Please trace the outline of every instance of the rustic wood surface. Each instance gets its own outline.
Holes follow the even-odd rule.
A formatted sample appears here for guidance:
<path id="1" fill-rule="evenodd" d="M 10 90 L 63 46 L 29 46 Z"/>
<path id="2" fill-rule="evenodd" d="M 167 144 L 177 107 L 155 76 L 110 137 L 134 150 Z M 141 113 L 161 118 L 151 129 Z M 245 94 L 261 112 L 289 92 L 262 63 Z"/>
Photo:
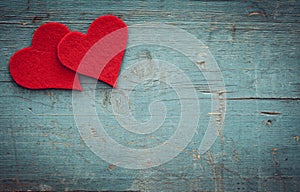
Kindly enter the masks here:
<path id="1" fill-rule="evenodd" d="M 79 190 L 189 191 L 300 191 L 300 117 L 300 80 L 299 76 L 300 64 L 300 2 L 295 0 L 285 1 L 257 1 L 253 0 L 237 1 L 136 1 L 83 1 L 67 0 L 63 1 L 1 0 L 0 5 L 0 104 L 1 108 L 0 121 L 0 190 Z M 84 32 L 95 18 L 105 14 L 113 14 L 121 18 L 129 25 L 148 22 L 160 22 L 172 25 L 185 30 L 205 42 L 219 65 L 224 78 L 227 92 L 227 108 L 223 131 L 211 149 L 206 154 L 199 156 L 195 150 L 200 142 L 196 136 L 189 146 L 178 156 L 169 162 L 154 168 L 139 170 L 127 169 L 110 164 L 100 158 L 89 149 L 81 138 L 75 124 L 72 109 L 72 92 L 64 90 L 44 90 L 34 91 L 21 88 L 14 83 L 8 71 L 8 60 L 14 52 L 30 45 L 33 31 L 44 22 L 55 21 L 68 25 L 69 29 Z M 97 86 L 97 102 L 99 110 L 109 107 L 110 87 L 99 82 Z M 150 114 L 142 108 L 149 106 L 149 100 L 143 100 L 144 92 L 139 93 L 137 89 L 134 113 L 141 114 L 141 118 L 147 119 Z M 109 128 L 118 125 L 111 121 L 107 112 L 108 117 L 103 123 L 108 126 L 107 131 L 120 142 L 128 141 L 127 132 Z M 132 59 L 151 53 L 151 49 L 146 46 L 125 53 L 124 66 Z M 209 110 L 204 110 L 209 100 L 205 97 L 200 101 L 204 107 L 203 124 L 207 124 Z M 142 139 L 129 137 L 139 147 L 155 145 L 155 142 L 145 144 Z M 175 105 L 175 96 L 170 93 L 165 102 Z M 197 80 L 197 74 L 191 66 L 187 74 Z M 205 85 L 200 83 L 194 86 L 205 93 Z M 164 140 L 163 134 L 156 142 Z M 171 56 L 165 55 L 165 59 L 169 60 Z M 206 127 L 201 125 L 200 130 Z"/>

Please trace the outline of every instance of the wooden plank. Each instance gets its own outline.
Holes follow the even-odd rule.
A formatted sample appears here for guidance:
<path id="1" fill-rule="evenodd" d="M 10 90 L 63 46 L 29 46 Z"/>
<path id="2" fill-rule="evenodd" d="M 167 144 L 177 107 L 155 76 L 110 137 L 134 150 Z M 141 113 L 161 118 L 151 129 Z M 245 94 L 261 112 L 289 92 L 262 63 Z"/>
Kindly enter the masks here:
<path id="1" fill-rule="evenodd" d="M 5 0 L 0 2 L 0 54 L 0 104 L 1 108 L 0 123 L 0 190 L 99 190 L 174 191 L 298 191 L 300 180 L 299 146 L 300 82 L 299 76 L 300 58 L 299 18 L 300 3 L 296 1 L 177 1 L 62 1 L 32 1 Z M 7 66 L 11 55 L 17 50 L 29 45 L 34 30 L 43 23 L 50 21 L 57 21 L 68 25 L 72 30 L 85 31 L 94 18 L 111 13 L 121 18 L 129 25 L 150 22 L 162 22 L 185 30 L 201 40 L 207 45 L 218 63 L 224 78 L 227 94 L 227 103 L 226 116 L 223 130 L 211 149 L 205 154 L 201 155 L 197 153 L 211 114 L 209 89 L 205 79 L 196 66 L 186 61 L 186 57 L 170 51 L 165 55 L 160 54 L 164 49 L 145 45 L 128 50 L 123 61 L 122 70 L 129 66 L 132 62 L 147 58 L 147 54 L 151 54 L 151 58 L 157 58 L 175 63 L 179 67 L 188 75 L 191 80 L 199 98 L 200 112 L 198 133 L 184 150 L 178 156 L 167 163 L 153 168 L 141 170 L 133 170 L 115 166 L 103 160 L 93 153 L 80 136 L 73 115 L 72 92 L 63 90 L 48 90 L 34 91 L 21 88 L 12 81 Z M 126 131 L 113 116 L 110 100 L 112 92 L 110 87 L 99 82 L 96 91 L 96 108 L 102 123 L 110 136 L 120 143 L 128 147 L 143 148 L 153 147 L 164 141 L 174 133 L 180 117 L 180 98 L 168 87 L 154 85 L 147 90 L 140 87 L 132 92 L 132 112 L 138 120 L 144 121 L 152 117 L 147 109 L 153 98 L 162 99 L 167 107 L 169 114 L 162 129 L 152 134 L 139 136 Z"/>

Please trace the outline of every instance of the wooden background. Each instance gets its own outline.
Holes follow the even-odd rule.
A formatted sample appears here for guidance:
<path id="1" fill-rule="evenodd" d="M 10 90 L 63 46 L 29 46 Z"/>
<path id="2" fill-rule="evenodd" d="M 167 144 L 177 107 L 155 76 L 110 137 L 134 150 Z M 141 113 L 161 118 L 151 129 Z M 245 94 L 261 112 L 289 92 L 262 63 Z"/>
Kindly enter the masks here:
<path id="1" fill-rule="evenodd" d="M 300 191 L 300 147 L 299 143 L 300 127 L 300 80 L 299 76 L 300 62 L 300 2 L 295 0 L 285 1 L 242 0 L 229 2 L 225 1 L 182 1 L 178 0 L 142 1 L 79 1 L 71 0 L 61 1 L 55 0 L 42 1 L 0 0 L 0 7 L 0 105 L 1 109 L 0 120 L 0 190 L 111 190 L 122 191 L 126 190 L 141 191 Z M 14 52 L 30 45 L 33 32 L 40 25 L 49 21 L 57 21 L 67 25 L 70 29 L 85 32 L 89 25 L 95 18 L 105 14 L 113 14 L 121 18 L 129 25 L 151 21 L 170 24 L 183 29 L 205 42 L 218 63 L 223 74 L 227 92 L 227 108 L 224 129 L 211 149 L 204 155 L 198 155 L 196 150 L 200 142 L 196 137 L 191 143 L 179 156 L 167 163 L 157 167 L 143 170 L 131 170 L 111 165 L 94 154 L 83 142 L 76 127 L 72 111 L 72 92 L 63 90 L 48 90 L 34 91 L 21 88 L 13 82 L 8 70 L 9 59 Z M 109 106 L 110 87 L 99 82 L 97 86 L 97 105 L 104 108 Z M 124 65 L 133 57 L 144 57 L 146 46 L 125 54 Z M 111 130 L 111 134 L 123 142 L 127 141 L 125 133 Z M 149 118 L 148 112 L 137 107 L 134 112 Z M 136 103 L 143 103 L 143 97 L 136 96 Z M 203 123 L 207 123 L 208 115 L 203 115 Z M 191 70 L 187 74 L 195 77 L 196 73 Z M 203 106 L 210 100 L 202 99 Z M 194 85 L 199 88 L 201 94 L 202 86 Z M 105 125 L 111 125 L 108 120 Z M 199 129 L 206 128 L 200 125 Z M 173 99 L 170 95 L 169 102 Z"/>

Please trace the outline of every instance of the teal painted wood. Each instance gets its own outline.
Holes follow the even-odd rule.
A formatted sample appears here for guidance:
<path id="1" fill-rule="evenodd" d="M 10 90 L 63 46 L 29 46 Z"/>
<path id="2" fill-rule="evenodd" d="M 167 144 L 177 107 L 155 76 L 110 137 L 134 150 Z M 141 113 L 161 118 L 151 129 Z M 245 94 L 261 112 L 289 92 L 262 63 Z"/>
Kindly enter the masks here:
<path id="1" fill-rule="evenodd" d="M 4 0 L 0 2 L 0 53 L 0 104 L 1 108 L 0 123 L 0 190 L 128 190 L 151 191 L 298 191 L 300 180 L 299 116 L 300 112 L 299 80 L 300 58 L 299 17 L 300 3 L 295 1 L 236 1 L 232 2 L 222 1 L 157 1 L 153 2 L 147 1 L 17 1 Z M 192 65 L 186 69 L 188 76 L 193 80 L 198 91 L 201 110 L 199 133 L 182 153 L 171 161 L 158 167 L 142 170 L 131 170 L 111 165 L 97 156 L 89 149 L 81 138 L 75 124 L 72 109 L 72 92 L 63 90 L 50 90 L 34 91 L 21 88 L 12 81 L 7 67 L 10 56 L 17 50 L 29 45 L 33 31 L 44 22 L 57 21 L 66 24 L 73 30 L 85 31 L 94 18 L 109 13 L 117 15 L 129 25 L 151 21 L 167 23 L 183 29 L 205 42 L 217 61 L 223 74 L 227 92 L 227 108 L 223 131 L 211 149 L 204 155 L 198 156 L 196 149 L 199 145 L 209 118 L 209 97 L 204 95 L 208 90 L 205 80 Z M 110 101 L 111 88 L 99 82 L 97 86 L 96 102 L 98 113 L 102 111 L 106 118 L 102 122 L 106 127 L 106 131 L 119 142 L 132 147 L 151 147 L 163 141 L 172 132 L 158 133 L 155 141 L 131 135 L 120 127 L 110 114 L 111 106 Z M 147 111 L 151 98 L 144 98 L 145 94 L 151 96 L 148 92 L 137 89 L 134 93 L 133 105 L 136 118 L 142 120 L 148 119 L 150 115 Z M 176 126 L 178 99 L 169 89 L 160 87 L 166 94 L 166 104 L 172 112 L 167 126 Z M 158 54 L 151 47 L 143 46 L 126 52 L 123 64 L 124 68 L 130 61 L 144 57 L 145 53 L 149 53 L 155 58 Z M 171 60 L 174 55 L 165 55 L 164 60 Z M 151 87 L 154 91 L 159 87 Z"/>

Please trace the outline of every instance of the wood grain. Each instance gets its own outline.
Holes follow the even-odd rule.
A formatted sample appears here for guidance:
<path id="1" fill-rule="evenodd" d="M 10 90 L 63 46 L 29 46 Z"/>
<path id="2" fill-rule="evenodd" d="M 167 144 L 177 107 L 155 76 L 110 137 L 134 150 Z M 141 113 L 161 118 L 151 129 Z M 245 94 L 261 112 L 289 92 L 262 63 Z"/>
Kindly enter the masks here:
<path id="1" fill-rule="evenodd" d="M 299 191 L 300 173 L 299 117 L 300 113 L 300 80 L 299 76 L 300 64 L 300 5 L 299 1 L 169 1 L 75 1 L 71 0 L 59 1 L 37 1 L 1 0 L 0 5 L 0 104 L 1 108 L 0 121 L 0 191 L 23 190 L 111 190 L 122 191 L 126 190 L 147 191 Z M 56 21 L 68 25 L 70 29 L 85 32 L 91 22 L 97 17 L 105 14 L 114 14 L 122 19 L 129 25 L 148 22 L 160 22 L 176 26 L 187 31 L 204 42 L 209 48 L 219 65 L 224 78 L 227 94 L 227 107 L 224 129 L 211 149 L 204 155 L 199 155 L 195 150 L 199 145 L 209 118 L 209 97 L 204 95 L 209 91 L 205 80 L 194 67 L 187 65 L 186 71 L 198 91 L 201 110 L 199 133 L 179 156 L 167 163 L 154 168 L 142 170 L 131 170 L 109 164 L 94 154 L 86 145 L 80 136 L 74 121 L 72 106 L 72 92 L 62 90 L 50 90 L 34 91 L 21 88 L 13 82 L 8 70 L 9 57 L 16 51 L 30 45 L 32 35 L 35 29 L 43 23 L 50 21 Z M 98 82 L 96 100 L 97 110 L 105 116 L 102 123 L 106 126 L 106 131 L 119 142 L 132 147 L 150 147 L 165 140 L 173 132 L 157 133 L 155 140 L 147 140 L 143 137 L 138 138 L 122 129 L 111 115 L 110 97 L 111 87 Z M 152 98 L 145 99 L 145 93 L 135 89 L 133 103 L 135 116 L 143 121 L 151 116 L 146 109 Z M 144 46 L 126 52 L 123 63 L 125 67 L 131 61 L 143 58 L 146 51 L 154 57 L 158 54 L 150 47 Z M 166 99 L 164 101 L 171 111 L 176 111 L 179 100 L 168 88 L 159 87 Z M 173 112 L 166 126 L 176 126 L 178 115 Z M 164 55 L 162 59 L 171 60 L 174 55 Z"/>

